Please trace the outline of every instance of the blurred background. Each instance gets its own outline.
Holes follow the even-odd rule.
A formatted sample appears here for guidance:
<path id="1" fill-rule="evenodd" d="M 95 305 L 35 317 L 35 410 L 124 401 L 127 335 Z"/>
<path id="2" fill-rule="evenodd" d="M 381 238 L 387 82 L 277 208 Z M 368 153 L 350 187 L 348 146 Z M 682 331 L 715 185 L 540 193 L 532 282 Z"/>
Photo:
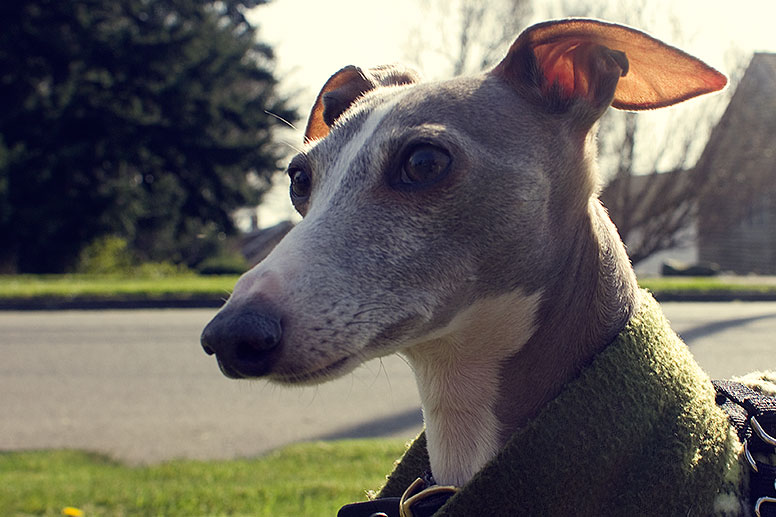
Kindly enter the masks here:
<path id="1" fill-rule="evenodd" d="M 287 179 L 279 172 L 301 141 L 300 127 L 319 87 L 335 71 L 347 64 L 369 66 L 398 61 L 413 63 L 429 80 L 485 70 L 494 65 L 524 26 L 543 19 L 565 16 L 593 16 L 636 26 L 707 61 L 731 77 L 725 93 L 689 102 L 676 108 L 636 116 L 612 110 L 600 124 L 602 197 L 629 248 L 634 265 L 644 274 L 655 274 L 668 257 L 736 273 L 776 274 L 776 206 L 774 162 L 776 39 L 770 27 L 776 8 L 769 0 L 745 0 L 732 5 L 725 2 L 635 0 L 616 4 L 593 0 L 500 0 L 496 2 L 415 0 L 375 3 L 340 0 L 317 2 L 298 0 L 205 2 L 128 0 L 37 1 L 12 2 L 1 8 L 0 55 L 0 243 L 0 273 L 102 272 L 144 267 L 235 273 L 256 262 L 297 221 L 286 195 Z"/>

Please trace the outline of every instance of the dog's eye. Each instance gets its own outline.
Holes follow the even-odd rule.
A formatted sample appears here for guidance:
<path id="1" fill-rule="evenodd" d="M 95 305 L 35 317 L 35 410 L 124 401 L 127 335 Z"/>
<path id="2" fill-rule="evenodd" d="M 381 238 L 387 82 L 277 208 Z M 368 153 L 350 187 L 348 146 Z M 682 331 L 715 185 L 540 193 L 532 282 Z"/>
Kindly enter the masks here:
<path id="1" fill-rule="evenodd" d="M 309 174 L 303 169 L 289 169 L 288 174 L 291 181 L 290 189 L 292 198 L 299 198 L 297 199 L 305 198 L 309 195 L 311 186 L 311 180 Z"/>
<path id="2" fill-rule="evenodd" d="M 428 144 L 421 144 L 411 149 L 403 163 L 398 183 L 405 186 L 414 186 L 419 187 L 429 185 L 435 183 L 443 178 L 449 170 L 451 162 L 451 157 L 444 149 Z"/>

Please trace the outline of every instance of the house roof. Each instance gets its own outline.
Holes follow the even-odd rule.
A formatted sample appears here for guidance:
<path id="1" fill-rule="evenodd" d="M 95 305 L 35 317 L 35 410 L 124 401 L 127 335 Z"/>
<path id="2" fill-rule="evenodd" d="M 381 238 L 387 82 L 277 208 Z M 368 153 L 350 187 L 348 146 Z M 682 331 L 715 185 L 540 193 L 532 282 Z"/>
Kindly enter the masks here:
<path id="1" fill-rule="evenodd" d="M 644 224 L 645 220 L 684 201 L 687 196 L 686 191 L 690 186 L 689 182 L 692 181 L 691 171 L 683 170 L 672 171 L 639 175 L 628 175 L 612 179 L 600 193 L 600 199 L 621 231 L 620 225 L 639 226 Z M 627 218 L 628 222 L 623 221 Z"/>
<path id="2" fill-rule="evenodd" d="M 724 198 L 726 207 L 735 211 L 737 206 L 743 208 L 757 196 L 767 195 L 776 197 L 776 53 L 756 53 L 752 58 L 731 99 L 727 109 L 714 129 L 696 167 L 706 178 L 707 190 L 701 198 L 702 212 L 716 212 L 729 220 L 733 214 L 726 208 L 720 211 L 719 199 Z"/>

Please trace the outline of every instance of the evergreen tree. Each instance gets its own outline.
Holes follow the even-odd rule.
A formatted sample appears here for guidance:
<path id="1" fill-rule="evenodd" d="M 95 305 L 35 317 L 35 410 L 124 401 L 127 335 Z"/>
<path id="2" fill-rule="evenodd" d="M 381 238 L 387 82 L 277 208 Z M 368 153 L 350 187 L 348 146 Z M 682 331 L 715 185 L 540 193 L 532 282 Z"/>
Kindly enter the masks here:
<path id="1" fill-rule="evenodd" d="M 209 236 L 235 232 L 230 213 L 237 207 L 258 203 L 282 153 L 272 141 L 276 121 L 267 111 L 291 121 L 297 116 L 277 93 L 270 48 L 256 41 L 256 28 L 249 24 L 242 13 L 266 0 L 26 0 L 3 3 L 0 15 L 0 272 L 61 272 L 72 266 L 80 250 L 99 236 L 116 235 L 128 240 L 139 259 L 195 263 L 202 259 Z"/>

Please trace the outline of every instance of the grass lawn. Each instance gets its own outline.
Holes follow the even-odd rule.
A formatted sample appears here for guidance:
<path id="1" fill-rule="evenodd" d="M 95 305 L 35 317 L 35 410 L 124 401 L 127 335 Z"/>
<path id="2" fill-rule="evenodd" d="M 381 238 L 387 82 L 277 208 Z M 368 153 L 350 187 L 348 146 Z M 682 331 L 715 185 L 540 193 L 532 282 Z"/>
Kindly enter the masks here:
<path id="1" fill-rule="evenodd" d="M 65 450 L 0 453 L 0 514 L 13 516 L 34 515 L 61 516 L 66 506 L 83 510 L 84 517 L 100 515 L 177 516 L 243 515 L 275 517 L 334 516 L 343 504 L 366 499 L 365 490 L 380 488 L 393 463 L 404 452 L 404 442 L 395 440 L 358 440 L 360 441 L 323 442 L 294 445 L 260 458 L 228 461 L 175 461 L 153 466 L 129 467 L 94 454 Z"/>
<path id="2" fill-rule="evenodd" d="M 228 297 L 239 277 L 235 275 L 199 276 L 194 274 L 162 277 L 133 277 L 78 275 L 0 275 L 0 298 L 20 298 L 51 297 L 68 298 L 85 297 L 164 298 L 184 298 L 196 296 Z"/>
<path id="3" fill-rule="evenodd" d="M 746 276 L 742 277 L 721 276 L 719 277 L 664 277 L 639 279 L 639 284 L 655 293 L 717 293 L 734 292 L 757 293 L 776 293 L 776 279 L 769 277 Z"/>
<path id="4" fill-rule="evenodd" d="M 204 298 L 216 300 L 227 298 L 238 279 L 239 275 L 207 276 L 183 275 L 155 277 L 100 276 L 86 275 L 0 275 L 0 300 L 40 300 L 46 302 L 57 300 L 151 300 Z M 662 295 L 722 294 L 726 293 L 776 296 L 776 277 L 672 277 L 639 279 L 641 286 L 650 289 L 658 298 Z"/>

